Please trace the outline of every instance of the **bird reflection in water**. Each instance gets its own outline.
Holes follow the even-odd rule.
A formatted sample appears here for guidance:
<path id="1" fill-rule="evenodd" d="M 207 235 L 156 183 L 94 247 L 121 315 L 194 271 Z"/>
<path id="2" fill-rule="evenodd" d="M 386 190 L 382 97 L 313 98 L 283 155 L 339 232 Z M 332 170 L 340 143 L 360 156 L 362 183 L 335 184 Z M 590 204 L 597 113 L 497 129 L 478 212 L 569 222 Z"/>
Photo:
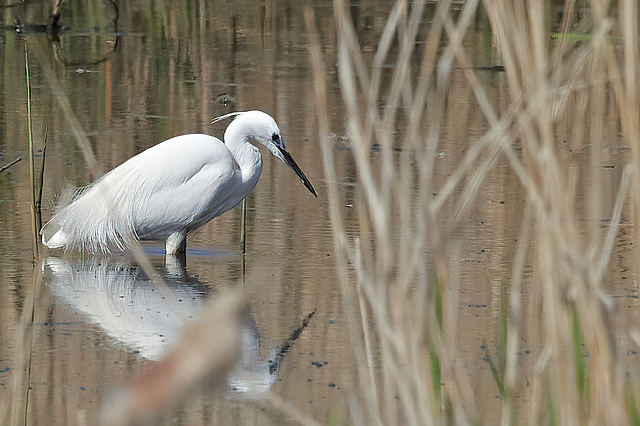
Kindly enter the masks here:
<path id="1" fill-rule="evenodd" d="M 58 257 L 49 257 L 43 261 L 44 277 L 56 298 L 84 315 L 107 335 L 124 346 L 130 351 L 148 360 L 159 361 L 181 338 L 184 325 L 199 314 L 205 305 L 205 296 L 216 297 L 210 287 L 187 273 L 184 263 L 177 258 L 169 259 L 164 267 L 156 267 L 156 271 L 165 281 L 166 287 L 156 285 L 139 266 L 133 264 L 124 257 L 105 257 L 89 257 L 81 261 Z M 236 396 L 254 398 L 267 392 L 276 380 L 277 373 L 287 353 L 313 316 L 314 311 L 304 319 L 300 327 L 292 332 L 289 338 L 280 344 L 266 351 L 261 346 L 258 328 L 249 311 L 246 307 L 241 314 L 242 330 L 240 359 L 227 378 L 227 388 Z"/>

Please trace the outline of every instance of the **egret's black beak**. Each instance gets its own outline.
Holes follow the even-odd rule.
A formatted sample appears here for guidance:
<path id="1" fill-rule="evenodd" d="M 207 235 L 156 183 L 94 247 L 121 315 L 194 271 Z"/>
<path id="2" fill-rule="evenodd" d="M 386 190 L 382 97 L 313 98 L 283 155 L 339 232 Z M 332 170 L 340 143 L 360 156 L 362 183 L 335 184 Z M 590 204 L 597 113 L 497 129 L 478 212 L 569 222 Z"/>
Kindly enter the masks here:
<path id="1" fill-rule="evenodd" d="M 299 167 L 290 154 L 285 150 L 276 145 L 275 145 L 279 151 L 281 155 L 281 160 L 292 169 L 302 182 L 305 186 L 313 195 L 317 197 L 317 193 L 309 181 Z"/>

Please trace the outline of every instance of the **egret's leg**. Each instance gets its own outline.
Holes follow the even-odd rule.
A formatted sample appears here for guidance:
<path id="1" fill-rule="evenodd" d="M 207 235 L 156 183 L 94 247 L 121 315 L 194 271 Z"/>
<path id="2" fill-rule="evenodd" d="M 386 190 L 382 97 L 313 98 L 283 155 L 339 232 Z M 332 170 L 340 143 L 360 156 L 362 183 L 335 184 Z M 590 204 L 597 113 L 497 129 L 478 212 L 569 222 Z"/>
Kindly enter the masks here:
<path id="1" fill-rule="evenodd" d="M 167 238 L 165 247 L 166 247 L 165 251 L 166 255 L 173 255 L 186 252 L 186 233 L 183 231 L 179 231 L 173 233 Z"/>
<path id="2" fill-rule="evenodd" d="M 166 276 L 179 280 L 185 281 L 187 276 L 186 273 L 186 256 L 184 252 L 166 256 L 165 257 Z"/>

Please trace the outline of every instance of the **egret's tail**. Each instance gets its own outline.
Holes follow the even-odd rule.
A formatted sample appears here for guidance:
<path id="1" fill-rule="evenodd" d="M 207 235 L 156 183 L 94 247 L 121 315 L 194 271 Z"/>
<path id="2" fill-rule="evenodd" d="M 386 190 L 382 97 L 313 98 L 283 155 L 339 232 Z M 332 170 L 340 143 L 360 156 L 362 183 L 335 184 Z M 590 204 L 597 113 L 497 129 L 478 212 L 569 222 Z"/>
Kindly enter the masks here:
<path id="1" fill-rule="evenodd" d="M 69 244 L 68 238 L 62 227 L 58 224 L 56 219 L 54 218 L 44 225 L 40 232 L 42 239 L 42 243 L 49 248 L 56 248 L 63 247 Z"/>
<path id="2" fill-rule="evenodd" d="M 78 249 L 93 252 L 108 252 L 114 248 L 121 250 L 126 248 L 134 237 L 134 233 L 129 220 L 121 216 L 119 210 L 113 206 L 118 205 L 118 200 L 113 199 L 104 185 L 100 185 L 101 181 L 79 191 L 68 205 L 61 207 L 55 214 L 49 222 L 44 225 L 40 232 L 43 244 L 50 248 Z"/>

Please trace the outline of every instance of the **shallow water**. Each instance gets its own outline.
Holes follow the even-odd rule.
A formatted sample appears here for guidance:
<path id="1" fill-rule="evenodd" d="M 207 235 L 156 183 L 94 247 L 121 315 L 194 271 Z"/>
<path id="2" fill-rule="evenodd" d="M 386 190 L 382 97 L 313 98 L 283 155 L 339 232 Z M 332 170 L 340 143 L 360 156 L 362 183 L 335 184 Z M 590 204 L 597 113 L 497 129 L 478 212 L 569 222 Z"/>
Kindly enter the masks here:
<path id="1" fill-rule="evenodd" d="M 27 417 L 29 424 L 93 424 L 105 398 L 140 372 L 148 370 L 179 337 L 181 326 L 200 311 L 204 302 L 227 288 L 240 288 L 245 296 L 243 364 L 253 374 L 250 386 L 231 375 L 227 389 L 198 390 L 178 405 L 170 424 L 280 424 L 291 420 L 263 407 L 260 401 L 267 389 L 318 421 L 348 423 L 346 401 L 357 380 L 347 324 L 337 279 L 316 119 L 311 94 L 313 90 L 303 15 L 305 6 L 312 5 L 326 44 L 326 64 L 335 64 L 333 11 L 330 2 L 180 2 L 170 5 L 152 1 L 118 2 L 118 19 L 107 1 L 91 7 L 70 6 L 61 17 L 66 28 L 58 40 L 29 26 L 13 27 L 16 22 L 39 24 L 47 21 L 47 6 L 39 3 L 1 10 L 5 27 L 0 36 L 3 72 L 0 103 L 0 164 L 22 155 L 23 160 L 0 178 L 0 401 L 29 401 L 20 406 L 0 404 L 0 419 Z M 314 199 L 287 168 L 263 149 L 264 167 L 260 182 L 248 199 L 246 256 L 239 248 L 241 213 L 237 208 L 211 222 L 189 239 L 186 263 L 165 263 L 162 245 L 153 242 L 143 246 L 157 274 L 164 278 L 179 305 L 168 304 L 129 253 L 103 257 L 47 251 L 33 267 L 30 231 L 24 71 L 24 43 L 30 47 L 34 139 L 42 141 L 46 125 L 48 134 L 43 209 L 44 219 L 50 217 L 55 198 L 67 186 L 81 186 L 157 142 L 182 133 L 203 132 L 222 137 L 225 124 L 209 125 L 212 117 L 236 110 L 261 109 L 276 117 L 289 150 L 320 195 Z M 505 162 L 491 170 L 464 229 L 452 234 L 452 256 L 458 260 L 457 276 L 461 286 L 447 299 L 457 310 L 458 331 L 457 343 L 471 388 L 477 393 L 476 408 L 487 419 L 500 406 L 486 359 L 485 347 L 494 348 L 499 325 L 501 284 L 508 279 L 520 224 L 517 218 L 526 196 Z M 453 71 L 447 108 L 448 124 L 436 162 L 439 187 L 452 172 L 472 142 L 487 127 L 461 71 Z M 356 172 L 350 150 L 339 140 L 345 134 L 339 89 L 333 67 L 329 67 L 332 131 L 337 135 L 335 155 L 340 181 L 343 221 L 354 236 L 359 230 L 354 204 L 357 200 Z M 637 319 L 637 294 L 631 269 L 633 237 L 623 226 L 610 269 L 612 293 L 624 315 Z M 374 49 L 391 3 L 383 1 L 353 6 L 364 50 Z M 88 137 L 101 170 L 89 169 L 72 133 L 68 113 L 62 110 L 52 93 L 62 91 Z M 475 35 L 465 43 L 479 66 L 494 65 L 491 50 L 477 48 L 488 35 L 480 20 Z M 501 72 L 488 71 L 480 75 L 498 109 L 506 92 Z M 540 336 L 527 336 L 522 346 L 522 369 L 534 368 L 533 354 L 540 350 Z M 615 143 L 616 129 L 609 129 L 613 144 L 606 150 L 607 166 L 618 166 L 628 160 L 629 153 Z M 267 363 L 295 330 L 302 330 L 273 373 Z M 602 177 L 614 186 L 620 179 L 621 167 L 604 168 Z M 534 311 L 539 307 L 527 304 L 528 288 L 523 288 L 525 310 Z M 599 219 L 603 228 L 610 214 L 604 206 Z M 606 195 L 602 206 L 611 205 L 615 192 Z M 23 365 L 28 367 L 27 382 L 21 381 Z M 586 154 L 576 153 L 577 162 L 588 161 Z M 315 311 L 306 327 L 300 326 Z M 585 211 L 584 221 L 594 219 Z"/>

